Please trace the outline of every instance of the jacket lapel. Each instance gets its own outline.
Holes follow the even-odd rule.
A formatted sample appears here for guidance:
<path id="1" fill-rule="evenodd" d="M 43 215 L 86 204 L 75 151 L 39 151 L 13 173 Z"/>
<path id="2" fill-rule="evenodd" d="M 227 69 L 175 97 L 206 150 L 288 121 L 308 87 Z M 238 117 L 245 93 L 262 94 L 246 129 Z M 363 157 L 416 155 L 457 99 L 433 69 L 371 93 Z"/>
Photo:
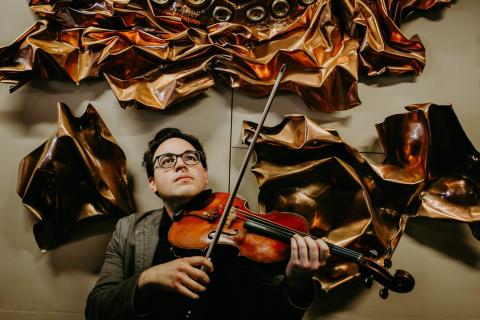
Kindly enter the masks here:
<path id="1" fill-rule="evenodd" d="M 164 212 L 163 210 L 159 209 L 152 214 L 147 216 L 145 220 L 140 224 L 135 232 L 135 237 L 136 241 L 135 246 L 135 259 L 136 263 L 135 268 L 135 273 L 139 273 L 147 269 L 152 266 L 154 254 L 158 244 L 159 240 L 158 229 L 161 218 Z"/>

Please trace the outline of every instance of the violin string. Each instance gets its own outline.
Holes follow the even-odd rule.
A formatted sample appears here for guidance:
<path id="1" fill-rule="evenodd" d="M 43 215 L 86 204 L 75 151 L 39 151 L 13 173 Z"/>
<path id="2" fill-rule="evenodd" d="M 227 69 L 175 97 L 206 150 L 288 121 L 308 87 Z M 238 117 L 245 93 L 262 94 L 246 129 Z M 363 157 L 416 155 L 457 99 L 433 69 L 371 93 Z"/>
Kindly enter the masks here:
<path id="1" fill-rule="evenodd" d="M 284 231 L 287 236 L 292 237 L 295 233 L 299 234 L 303 236 L 309 236 L 314 239 L 318 239 L 318 238 L 298 231 L 284 226 L 276 223 L 272 221 L 246 213 L 246 215 L 250 217 L 257 222 L 267 226 L 273 229 L 278 232 Z M 338 253 L 343 255 L 347 255 L 348 257 L 352 257 L 356 259 L 360 258 L 362 256 L 358 252 L 345 248 L 326 242 L 330 249 L 332 249 L 332 253 Z"/>
<path id="2" fill-rule="evenodd" d="M 252 220 L 264 226 L 268 226 L 277 231 L 280 231 L 287 235 L 292 236 L 295 234 L 298 234 L 304 236 L 309 236 L 314 239 L 318 239 L 315 237 L 307 234 L 297 230 L 276 223 L 267 219 L 262 218 L 252 214 L 246 211 L 238 209 L 239 208 L 232 208 L 233 211 L 241 213 L 245 218 L 246 216 L 246 220 Z"/>
<path id="3" fill-rule="evenodd" d="M 259 217 L 249 212 L 236 208 L 232 208 L 233 211 L 243 214 L 246 220 L 250 219 L 260 224 L 271 228 L 276 231 L 285 235 L 286 236 L 291 237 L 295 234 L 299 234 L 303 236 L 308 236 L 314 239 L 319 239 L 313 236 L 299 231 L 282 225 L 264 218 Z M 332 251 L 332 253 L 336 253 L 340 255 L 355 259 L 356 260 L 361 259 L 362 255 L 359 253 L 350 249 L 341 247 L 328 242 L 326 242 L 329 247 Z"/>
<path id="4" fill-rule="evenodd" d="M 355 252 L 352 252 L 348 249 L 337 246 L 330 243 L 326 242 L 329 247 L 330 248 L 332 253 L 341 256 L 352 259 L 354 259 L 356 262 L 360 257 L 361 259 L 361 255 Z M 278 226 L 272 225 L 268 225 L 268 227 L 287 238 L 292 238 L 295 233 L 299 234 L 303 234 L 302 233 L 290 231 L 288 230 L 282 230 L 282 228 L 278 228 Z M 259 222 L 263 225 L 266 225 L 270 223 L 264 223 L 266 222 L 260 220 Z M 309 235 L 305 235 L 314 239 L 318 239 Z M 248 216 L 244 219 L 248 220 Z M 255 219 L 251 219 L 249 220 L 253 220 Z"/>

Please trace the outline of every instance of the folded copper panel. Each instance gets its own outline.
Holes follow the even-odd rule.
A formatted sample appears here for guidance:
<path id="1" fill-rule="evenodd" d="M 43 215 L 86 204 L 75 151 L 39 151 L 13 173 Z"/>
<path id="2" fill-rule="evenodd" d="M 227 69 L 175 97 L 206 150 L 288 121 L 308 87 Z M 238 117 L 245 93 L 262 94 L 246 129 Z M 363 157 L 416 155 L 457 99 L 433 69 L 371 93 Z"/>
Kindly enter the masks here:
<path id="1" fill-rule="evenodd" d="M 83 116 L 76 118 L 65 104 L 59 103 L 57 107 L 58 113 L 58 126 L 56 132 L 44 143 L 27 156 L 20 162 L 17 186 L 17 192 L 25 205 L 39 221 L 34 227 L 34 233 L 37 243 L 41 249 L 52 249 L 68 241 L 72 231 L 80 221 L 91 217 L 106 216 L 116 220 L 134 211 L 133 201 L 128 188 L 125 155 L 94 108 L 90 104 Z"/>
<path id="2" fill-rule="evenodd" d="M 105 77 L 122 106 L 131 106 L 164 109 L 174 103 L 198 94 L 214 85 L 214 79 L 221 79 L 230 86 L 253 96 L 263 96 L 269 93 L 279 68 L 284 62 L 289 66 L 280 86 L 281 90 L 293 92 L 301 96 L 309 108 L 328 112 L 352 108 L 360 103 L 357 90 L 358 72 L 360 67 L 369 75 L 412 72 L 418 75 L 425 65 L 424 48 L 417 35 L 409 39 L 400 32 L 400 23 L 405 16 L 412 12 L 450 4 L 449 0 L 416 1 L 318 0 L 90 0 L 81 1 L 30 0 L 29 4 L 34 13 L 41 19 L 11 44 L 0 49 L 0 81 L 14 84 L 12 91 L 34 78 L 48 79 L 55 78 L 68 79 L 76 83 L 90 77 Z"/>
<path id="3" fill-rule="evenodd" d="M 408 106 L 410 112 L 423 113 L 428 120 L 428 130 L 431 141 L 430 150 L 427 165 L 427 171 L 425 187 L 420 195 L 420 207 L 418 211 L 418 216 L 440 219 L 452 220 L 469 223 L 475 237 L 480 240 L 478 229 L 480 218 L 480 155 L 468 138 L 452 108 L 448 106 L 438 106 L 430 104 Z"/>
<path id="4" fill-rule="evenodd" d="M 260 188 L 259 202 L 262 212 L 277 210 L 302 214 L 309 221 L 311 234 L 317 237 L 326 237 L 332 243 L 355 250 L 372 258 L 381 265 L 391 258 L 409 218 L 420 216 L 471 223 L 473 232 L 480 222 L 479 205 L 479 175 L 478 154 L 464 133 L 451 107 L 428 104 L 407 106 L 409 112 L 388 117 L 383 123 L 377 125 L 380 140 L 386 155 L 382 163 L 373 162 L 343 141 L 336 131 L 324 129 L 307 117 L 300 115 L 289 115 L 275 127 L 263 128 L 255 147 L 256 162 L 252 169 Z M 318 276 L 325 291 L 337 288 L 358 276 L 360 271 L 355 263 L 333 257 Z M 244 121 L 243 138 L 247 143 L 252 137 L 257 124 Z"/>

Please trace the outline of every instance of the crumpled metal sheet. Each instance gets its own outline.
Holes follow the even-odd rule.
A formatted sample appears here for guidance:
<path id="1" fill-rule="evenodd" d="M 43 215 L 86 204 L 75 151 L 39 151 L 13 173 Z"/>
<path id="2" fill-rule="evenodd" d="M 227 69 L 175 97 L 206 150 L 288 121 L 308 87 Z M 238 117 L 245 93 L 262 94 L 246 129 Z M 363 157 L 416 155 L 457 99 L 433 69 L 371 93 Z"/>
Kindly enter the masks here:
<path id="1" fill-rule="evenodd" d="M 341 0 L 343 14 L 346 18 L 339 20 L 344 24 L 344 28 L 349 31 L 352 37 L 359 39 L 360 44 L 359 53 L 360 64 L 367 72 L 369 76 L 377 75 L 385 73 L 392 74 L 401 74 L 407 72 L 412 72 L 418 75 L 422 72 L 426 62 L 425 55 L 425 49 L 418 35 L 408 38 L 400 31 L 401 21 L 411 13 L 417 11 L 426 11 L 441 5 L 450 6 L 451 0 L 372 0 L 368 1 L 360 0 Z"/>
<path id="2" fill-rule="evenodd" d="M 57 107 L 58 113 L 58 126 L 56 132 L 44 143 L 20 161 L 17 188 L 17 192 L 25 205 L 39 221 L 34 227 L 34 233 L 37 243 L 41 249 L 52 249 L 66 242 L 75 226 L 85 219 L 105 215 L 114 219 L 118 219 L 134 211 L 133 201 L 128 188 L 125 155 L 92 105 L 88 106 L 84 114 L 77 119 L 65 104 L 59 103 Z"/>
<path id="3" fill-rule="evenodd" d="M 383 179 L 398 183 L 415 183 L 416 187 L 409 199 L 408 205 L 419 204 L 416 216 L 452 220 L 469 223 L 480 221 L 480 155 L 466 135 L 451 106 L 440 106 L 432 104 L 418 104 L 407 106 L 408 114 L 395 115 L 388 117 L 384 123 L 377 125 L 382 144 L 386 152 L 385 164 L 381 166 L 374 166 L 377 172 Z"/>
<path id="4" fill-rule="evenodd" d="M 479 199 L 480 168 L 479 155 L 465 134 L 451 106 L 442 106 L 431 104 L 408 105 L 408 113 L 392 115 L 376 126 L 385 154 L 383 163 L 373 162 L 343 141 L 335 130 L 324 129 L 307 117 L 300 115 L 289 115 L 277 126 L 262 129 L 255 148 L 256 162 L 252 169 L 260 188 L 259 201 L 262 213 L 274 210 L 300 213 L 309 221 L 311 234 L 318 237 L 327 237 L 330 242 L 352 249 L 371 257 L 381 265 L 391 258 L 409 218 L 419 216 L 470 223 L 475 236 L 480 240 L 475 232 L 480 224 Z M 350 281 L 359 275 L 358 265 L 333 256 L 318 277 L 326 291 L 336 288 Z M 251 122 L 243 122 L 243 139 L 246 143 L 252 138 L 257 125 Z M 372 254 L 372 250 L 377 253 L 377 258 Z"/>
<path id="5" fill-rule="evenodd" d="M 480 154 L 471 143 L 451 107 L 438 108 L 437 106 L 429 104 L 413 105 L 407 108 L 412 112 L 423 113 L 429 120 L 429 134 L 432 142 L 427 163 L 427 170 L 426 175 L 430 178 L 420 195 L 421 203 L 418 212 L 418 216 L 440 219 L 453 220 L 468 223 L 475 237 L 480 241 Z"/>
<path id="6" fill-rule="evenodd" d="M 131 106 L 164 109 L 176 102 L 198 94 L 214 85 L 214 78 L 218 77 L 231 86 L 253 96 L 263 96 L 269 94 L 281 64 L 286 63 L 288 68 L 279 89 L 293 92 L 301 96 L 309 108 L 327 112 L 348 109 L 360 104 L 357 91 L 358 70 L 360 65 L 370 75 L 412 72 L 418 75 L 425 65 L 424 48 L 417 35 L 409 39 L 402 34 L 399 28 L 402 18 L 412 12 L 450 4 L 450 0 L 413 1 L 367 0 L 273 0 L 269 1 L 253 0 L 89 0 L 83 1 L 29 0 L 30 7 L 41 19 L 10 45 L 0 49 L 0 81 L 14 84 L 12 91 L 34 78 L 65 78 L 77 83 L 88 77 L 105 77 L 122 106 Z"/>

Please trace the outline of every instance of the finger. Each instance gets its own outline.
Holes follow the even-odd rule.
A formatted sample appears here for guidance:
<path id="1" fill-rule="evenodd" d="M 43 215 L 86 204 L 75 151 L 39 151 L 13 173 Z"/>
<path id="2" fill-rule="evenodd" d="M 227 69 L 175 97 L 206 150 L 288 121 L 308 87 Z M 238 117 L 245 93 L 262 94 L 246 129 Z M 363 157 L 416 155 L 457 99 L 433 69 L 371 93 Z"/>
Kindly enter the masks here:
<path id="1" fill-rule="evenodd" d="M 208 275 L 203 271 L 195 267 L 188 265 L 187 266 L 184 271 L 189 277 L 205 285 L 207 285 L 210 281 L 210 279 Z"/>
<path id="2" fill-rule="evenodd" d="M 297 241 L 295 237 L 295 236 L 290 239 L 291 248 L 290 246 L 291 254 L 290 260 L 293 262 L 297 263 L 299 260 L 298 246 Z"/>
<path id="3" fill-rule="evenodd" d="M 310 264 L 310 268 L 314 269 L 315 270 L 319 268 L 320 266 L 319 256 L 320 252 L 319 251 L 319 247 L 316 241 L 309 237 L 304 237 L 303 239 L 305 240 L 308 250 L 309 260 Z"/>
<path id="4" fill-rule="evenodd" d="M 202 256 L 195 256 L 191 257 L 185 258 L 186 262 L 195 267 L 200 267 L 205 266 L 207 271 L 212 272 L 213 272 L 213 266 L 212 262 L 208 259 Z"/>
<path id="5" fill-rule="evenodd" d="M 192 299 L 199 299 L 199 295 L 193 292 L 186 287 L 182 285 L 178 285 L 176 288 L 176 291 L 180 294 L 184 296 L 188 297 Z"/>
<path id="6" fill-rule="evenodd" d="M 297 235 L 294 236 L 297 242 L 299 255 L 299 260 L 300 264 L 304 266 L 308 266 L 309 264 L 308 248 L 304 238 L 301 237 Z"/>
<path id="7" fill-rule="evenodd" d="M 194 293 L 197 293 L 202 292 L 206 290 L 206 287 L 194 279 L 185 274 L 183 274 L 179 279 L 179 280 L 181 284 L 182 285 Z"/>
<path id="8" fill-rule="evenodd" d="M 316 241 L 319 248 L 320 258 L 320 260 L 319 258 L 321 264 L 324 265 L 326 264 L 326 260 L 329 258 L 330 254 L 330 250 L 326 242 L 320 239 L 317 239 Z"/>

